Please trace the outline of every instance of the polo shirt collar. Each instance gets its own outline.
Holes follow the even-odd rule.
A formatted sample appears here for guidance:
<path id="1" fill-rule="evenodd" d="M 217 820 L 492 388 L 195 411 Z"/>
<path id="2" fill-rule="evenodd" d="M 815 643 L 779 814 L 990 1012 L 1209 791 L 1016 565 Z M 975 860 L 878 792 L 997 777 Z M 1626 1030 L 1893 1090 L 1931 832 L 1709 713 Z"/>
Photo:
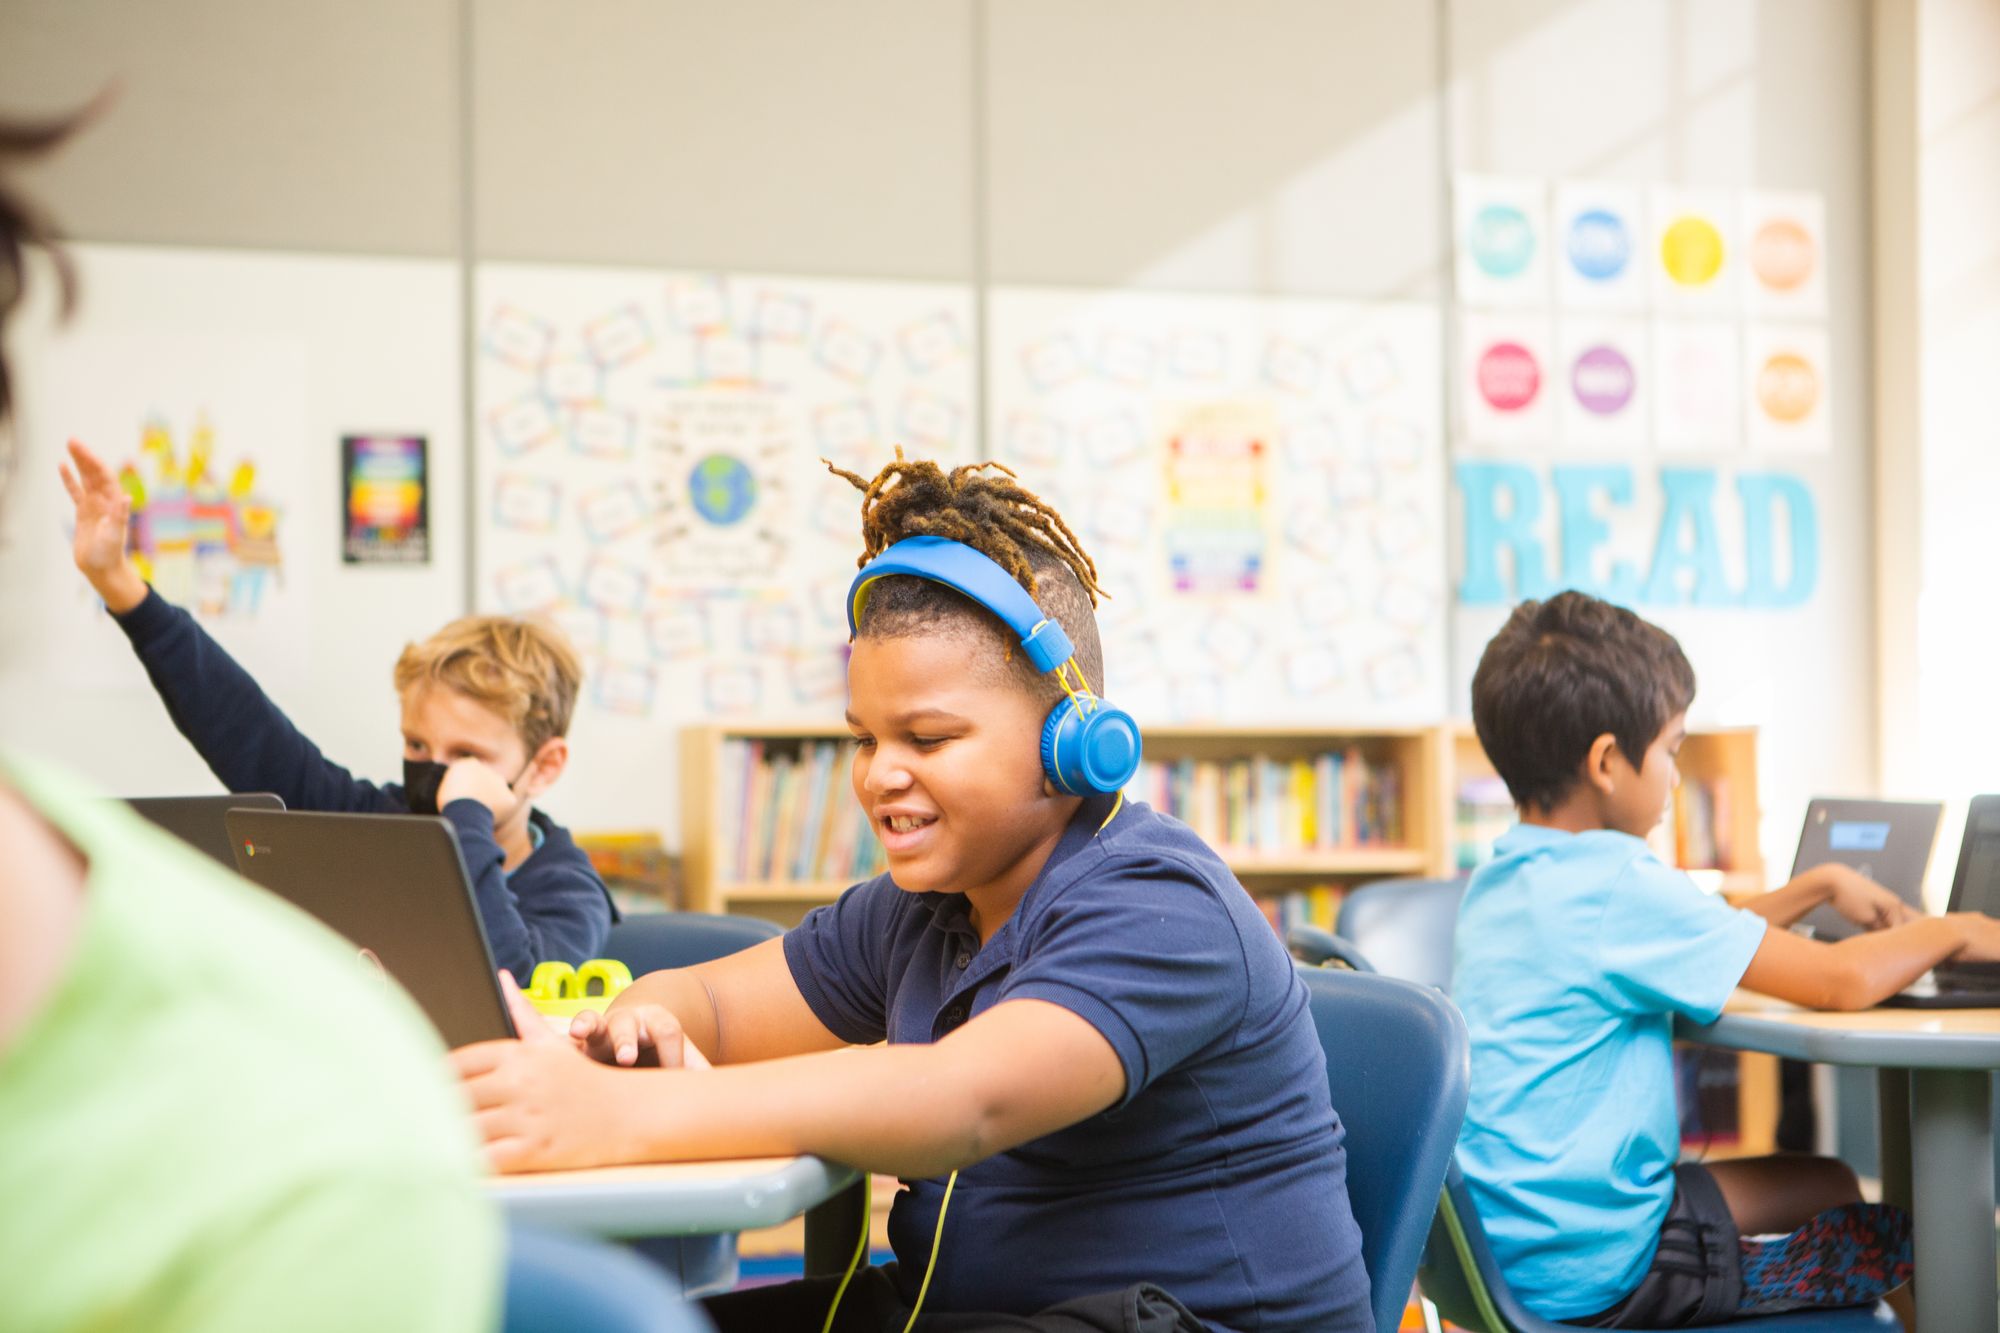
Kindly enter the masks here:
<path id="1" fill-rule="evenodd" d="M 1494 849 L 1497 856 L 1528 852 L 1562 843 L 1574 838 L 1575 834 L 1545 826 L 1522 823 L 1517 823 L 1495 841 Z"/>

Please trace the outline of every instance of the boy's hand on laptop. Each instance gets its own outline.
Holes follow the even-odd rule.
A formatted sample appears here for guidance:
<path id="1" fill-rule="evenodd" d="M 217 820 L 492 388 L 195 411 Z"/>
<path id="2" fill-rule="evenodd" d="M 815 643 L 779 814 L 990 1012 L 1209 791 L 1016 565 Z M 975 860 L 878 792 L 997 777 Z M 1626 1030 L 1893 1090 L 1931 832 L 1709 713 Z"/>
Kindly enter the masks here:
<path id="1" fill-rule="evenodd" d="M 1978 912 L 1958 912 L 1949 914 L 1949 918 L 1959 929 L 1965 942 L 1961 949 L 1952 959 L 1956 962 L 2000 962 L 2000 920 Z"/>
<path id="2" fill-rule="evenodd" d="M 60 476 L 75 508 L 73 561 L 112 612 L 121 614 L 135 608 L 146 596 L 147 586 L 127 557 L 127 528 L 133 503 L 113 472 L 86 447 L 72 439 L 67 448 L 75 470 L 68 464 L 59 465 Z"/>
<path id="3" fill-rule="evenodd" d="M 1922 915 L 1892 892 L 1845 865 L 1829 864 L 1818 868 L 1828 879 L 1830 887 L 1829 903 L 1843 918 L 1869 930 L 1886 929 L 1917 920 Z"/>
<path id="4" fill-rule="evenodd" d="M 698 1048 L 686 1041 L 679 1019 L 669 1010 L 657 1004 L 638 1004 L 611 1008 L 601 1014 L 590 1011 L 580 1012 L 571 1023 L 570 1035 L 580 1049 L 600 1063 L 631 1067 L 674 1067 L 707 1068 L 711 1064 Z"/>
<path id="5" fill-rule="evenodd" d="M 632 1160 L 637 1152 L 637 1126 L 631 1122 L 633 1099 L 605 1081 L 621 1078 L 620 1072 L 593 1062 L 552 1029 L 503 971 L 502 985 L 519 1039 L 481 1042 L 452 1051 L 450 1060 L 471 1103 L 489 1166 L 502 1173 L 584 1167 Z"/>
<path id="6" fill-rule="evenodd" d="M 440 810 L 457 799 L 473 799 L 490 810 L 497 821 L 512 809 L 518 799 L 503 775 L 480 759 L 468 757 L 452 761 L 439 785 L 437 803 Z"/>

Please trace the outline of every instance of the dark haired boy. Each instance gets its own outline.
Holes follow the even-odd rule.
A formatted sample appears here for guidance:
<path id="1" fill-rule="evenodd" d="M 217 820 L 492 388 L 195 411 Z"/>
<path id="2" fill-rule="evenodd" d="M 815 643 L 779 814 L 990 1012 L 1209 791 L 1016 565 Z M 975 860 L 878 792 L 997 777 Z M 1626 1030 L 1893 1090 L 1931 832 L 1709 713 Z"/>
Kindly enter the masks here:
<path id="1" fill-rule="evenodd" d="M 1843 866 L 1822 866 L 1736 910 L 1654 857 L 1644 839 L 1670 803 L 1696 678 L 1674 638 L 1625 609 L 1573 591 L 1518 606 L 1484 652 L 1473 681 L 1473 717 L 1482 744 L 1517 804 L 1520 820 L 1470 882 L 1457 924 L 1453 990 L 1472 1037 L 1472 1094 L 1457 1155 L 1510 1286 L 1541 1316 L 1603 1327 L 1679 1327 L 1792 1308 L 1868 1303 L 1909 1276 L 1908 1218 L 1897 1209 L 1862 1204 L 1854 1174 L 1841 1162 L 1801 1154 L 1679 1166 L 1670 1047 L 1673 1016 L 1712 1022 L 1736 985 L 1813 1008 L 1863 1009 L 1902 988 L 1943 959 L 2000 959 L 2000 923 L 1975 913 L 1921 918 L 1882 888 Z M 1870 931 L 1836 943 L 1812 942 L 1785 929 L 1823 902 Z"/>
<path id="2" fill-rule="evenodd" d="M 1342 1140 L 1304 990 L 1276 937 L 1220 860 L 1185 827 L 1134 802 L 1062 794 L 1045 778 L 1039 748 L 1044 719 L 1064 695 L 991 612 L 937 582 L 897 574 L 871 583 L 851 655 L 847 717 L 858 747 L 852 785 L 888 853 L 889 873 L 854 887 L 783 938 L 712 964 L 648 976 L 572 1030 L 585 1052 L 522 1023 L 537 1039 L 470 1047 L 455 1056 L 500 1169 L 804 1152 L 905 1178 L 888 1223 L 897 1264 L 861 1271 L 840 1300 L 835 1330 L 902 1330 L 918 1305 L 928 1329 L 1360 1330 L 1369 1327 L 1368 1281 L 1346 1192 Z M 920 533 L 964 542 L 1003 566 L 1068 633 L 1091 689 L 1102 689 L 1092 567 L 1051 510 L 1007 479 L 901 460 L 864 488 L 866 554 Z M 713 1299 L 709 1311 L 723 1331 L 823 1327 L 837 1283 L 817 1279 Z M 673 1068 L 699 1050 L 716 1068 Z"/>

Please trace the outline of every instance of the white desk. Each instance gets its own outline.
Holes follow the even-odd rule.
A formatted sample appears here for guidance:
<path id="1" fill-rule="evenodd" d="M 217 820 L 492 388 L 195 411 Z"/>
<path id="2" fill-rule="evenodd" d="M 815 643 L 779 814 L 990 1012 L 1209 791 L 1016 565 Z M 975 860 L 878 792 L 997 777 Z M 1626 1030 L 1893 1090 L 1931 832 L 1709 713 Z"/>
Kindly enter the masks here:
<path id="1" fill-rule="evenodd" d="M 2000 1299 L 1996 1296 L 1991 1075 L 2000 1068 L 2000 1010 L 1878 1009 L 1849 1014 L 1808 1011 L 1741 993 L 1713 1025 L 1677 1024 L 1677 1035 L 1690 1041 L 1829 1064 L 1872 1067 L 1878 1070 L 1884 1199 L 1910 1209 L 1914 1225 L 1920 1333 L 1996 1333 L 2000 1328 Z"/>
<path id="2" fill-rule="evenodd" d="M 842 1194 L 861 1179 L 858 1173 L 809 1156 L 609 1167 L 490 1177 L 487 1192 L 502 1205 L 511 1220 L 627 1241 L 675 1278 L 691 1299 L 729 1290 L 737 1280 L 736 1232 L 779 1224 L 839 1196 L 839 1203 L 821 1209 L 821 1225 L 808 1220 L 808 1255 L 843 1246 L 851 1249 L 859 1220 L 829 1214 L 856 1211 L 862 1202 Z"/>
<path id="3" fill-rule="evenodd" d="M 834 1196 L 860 1178 L 854 1170 L 804 1156 L 607 1167 L 491 1177 L 487 1190 L 515 1220 L 618 1239 L 726 1233 L 777 1225 Z"/>

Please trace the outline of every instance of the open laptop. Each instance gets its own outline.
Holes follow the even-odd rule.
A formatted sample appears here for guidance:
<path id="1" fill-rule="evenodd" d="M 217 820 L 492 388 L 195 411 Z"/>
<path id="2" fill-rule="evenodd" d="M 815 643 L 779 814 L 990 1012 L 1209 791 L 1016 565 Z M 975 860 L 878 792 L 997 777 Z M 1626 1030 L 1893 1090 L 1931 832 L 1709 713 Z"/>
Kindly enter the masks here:
<path id="1" fill-rule="evenodd" d="M 258 792 L 227 795 L 129 798 L 125 804 L 145 819 L 233 871 L 236 863 L 223 817 L 226 810 L 239 808 L 281 810 L 286 806 L 276 794 Z"/>
<path id="2" fill-rule="evenodd" d="M 2000 916 L 2000 794 L 1974 797 L 1969 807 L 1947 911 L 1976 911 Z M 1938 965 L 1929 976 L 1883 1002 L 1886 1006 L 1928 1008 L 2000 1008 L 2000 963 L 1945 963 Z"/>
<path id="3" fill-rule="evenodd" d="M 1794 877 L 1820 864 L 1841 863 L 1885 887 L 1918 912 L 1923 910 L 1922 889 L 1942 813 L 1942 802 L 1815 798 L 1809 805 L 1791 873 Z M 1860 933 L 1862 929 L 1824 904 L 1801 920 L 1817 940 L 1835 941 Z"/>
<path id="4" fill-rule="evenodd" d="M 234 809 L 224 815 L 239 873 L 312 915 L 356 945 L 362 962 L 402 984 L 451 1047 L 515 1035 L 460 850 L 449 823 L 436 816 L 341 814 Z"/>

